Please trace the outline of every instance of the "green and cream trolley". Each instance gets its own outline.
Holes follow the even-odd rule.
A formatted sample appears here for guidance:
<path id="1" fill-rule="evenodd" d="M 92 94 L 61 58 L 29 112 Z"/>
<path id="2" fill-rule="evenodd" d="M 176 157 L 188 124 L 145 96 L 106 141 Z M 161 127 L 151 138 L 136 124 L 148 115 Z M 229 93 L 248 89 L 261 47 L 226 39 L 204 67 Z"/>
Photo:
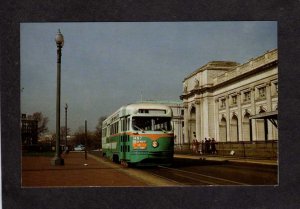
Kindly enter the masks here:
<path id="1" fill-rule="evenodd" d="M 170 165 L 173 159 L 174 145 L 174 135 L 171 122 L 172 118 L 172 111 L 170 107 L 158 104 L 143 103 L 145 104 L 132 104 L 122 107 L 103 121 L 102 129 L 102 147 L 103 155 L 116 162 L 126 165 Z"/>

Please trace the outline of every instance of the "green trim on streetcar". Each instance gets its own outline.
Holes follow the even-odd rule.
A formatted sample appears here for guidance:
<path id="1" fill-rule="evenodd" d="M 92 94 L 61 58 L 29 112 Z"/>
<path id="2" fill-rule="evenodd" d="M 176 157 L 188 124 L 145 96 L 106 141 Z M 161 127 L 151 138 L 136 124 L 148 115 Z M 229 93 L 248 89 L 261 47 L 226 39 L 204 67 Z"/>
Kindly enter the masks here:
<path id="1" fill-rule="evenodd" d="M 156 140 L 154 140 L 148 137 L 140 135 L 138 136 L 130 136 L 126 134 L 119 134 L 110 137 L 109 136 L 107 140 L 110 148 L 106 149 L 104 147 L 103 152 L 108 158 L 113 159 L 113 155 L 117 155 L 119 160 L 125 161 L 129 163 L 138 163 L 143 161 L 147 159 L 147 161 L 156 160 L 159 165 L 159 160 L 165 161 L 169 161 L 173 159 L 174 139 L 173 137 L 161 137 Z M 153 141 L 155 141 L 159 144 L 156 148 L 152 146 Z M 134 143 L 143 145 L 140 147 L 134 147 Z M 116 144 L 113 147 L 112 144 Z M 146 148 L 145 146 L 146 143 Z"/>

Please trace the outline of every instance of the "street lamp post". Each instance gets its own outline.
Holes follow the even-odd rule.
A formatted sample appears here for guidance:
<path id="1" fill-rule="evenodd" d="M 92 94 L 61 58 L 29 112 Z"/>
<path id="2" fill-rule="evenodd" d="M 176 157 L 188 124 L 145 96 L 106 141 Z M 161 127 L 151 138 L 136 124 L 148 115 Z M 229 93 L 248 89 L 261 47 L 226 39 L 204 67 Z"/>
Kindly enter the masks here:
<path id="1" fill-rule="evenodd" d="M 87 160 L 87 120 L 85 120 L 85 160 Z"/>
<path id="2" fill-rule="evenodd" d="M 64 38 L 60 31 L 59 29 L 55 39 L 57 47 L 57 80 L 56 107 L 56 151 L 55 156 L 52 160 L 52 165 L 64 165 L 64 159 L 61 158 L 60 147 L 60 103 L 61 83 L 61 50 L 64 44 Z"/>
<path id="3" fill-rule="evenodd" d="M 66 103 L 65 108 L 65 146 L 67 150 L 67 137 L 68 133 L 67 124 L 67 112 L 68 106 Z"/>

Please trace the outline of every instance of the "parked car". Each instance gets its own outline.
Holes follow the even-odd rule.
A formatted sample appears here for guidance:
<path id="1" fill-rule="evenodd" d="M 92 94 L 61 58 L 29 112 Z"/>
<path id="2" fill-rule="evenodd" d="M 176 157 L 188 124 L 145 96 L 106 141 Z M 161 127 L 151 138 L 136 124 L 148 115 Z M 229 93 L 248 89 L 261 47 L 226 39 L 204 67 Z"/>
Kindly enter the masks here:
<path id="1" fill-rule="evenodd" d="M 81 144 L 79 145 L 78 145 L 74 147 L 74 151 L 84 151 L 85 150 L 85 146 Z"/>

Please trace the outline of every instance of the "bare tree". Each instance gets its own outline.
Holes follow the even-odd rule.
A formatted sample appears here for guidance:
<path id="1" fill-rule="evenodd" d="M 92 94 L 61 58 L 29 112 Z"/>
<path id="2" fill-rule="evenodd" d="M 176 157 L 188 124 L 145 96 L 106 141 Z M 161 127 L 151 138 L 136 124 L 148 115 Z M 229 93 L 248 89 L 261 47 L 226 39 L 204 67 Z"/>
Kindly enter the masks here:
<path id="1" fill-rule="evenodd" d="M 72 140 L 72 143 L 75 145 L 82 144 L 87 146 L 88 150 L 93 149 L 98 149 L 100 146 L 100 141 L 97 136 L 93 132 L 89 131 L 87 131 L 87 136 L 85 134 L 85 128 L 82 126 L 80 126 L 74 134 L 74 136 Z M 87 137 L 87 138 L 85 142 L 85 137 Z"/>
<path id="2" fill-rule="evenodd" d="M 65 126 L 62 126 L 60 130 L 61 137 L 64 138 L 65 138 L 67 132 L 67 136 L 70 132 L 70 128 L 67 128 L 67 131 Z"/>
<path id="3" fill-rule="evenodd" d="M 47 125 L 49 120 L 48 117 L 44 117 L 42 113 L 40 112 L 36 112 L 34 113 L 30 116 L 29 117 L 28 115 L 29 119 L 37 120 L 38 122 L 38 128 L 37 133 L 38 131 L 38 136 L 39 136 L 43 133 L 47 132 L 48 130 L 48 129 Z"/>
<path id="4" fill-rule="evenodd" d="M 98 123 L 96 127 L 95 135 L 101 139 L 102 135 L 102 122 L 108 117 L 104 116 L 102 116 L 98 119 Z"/>

